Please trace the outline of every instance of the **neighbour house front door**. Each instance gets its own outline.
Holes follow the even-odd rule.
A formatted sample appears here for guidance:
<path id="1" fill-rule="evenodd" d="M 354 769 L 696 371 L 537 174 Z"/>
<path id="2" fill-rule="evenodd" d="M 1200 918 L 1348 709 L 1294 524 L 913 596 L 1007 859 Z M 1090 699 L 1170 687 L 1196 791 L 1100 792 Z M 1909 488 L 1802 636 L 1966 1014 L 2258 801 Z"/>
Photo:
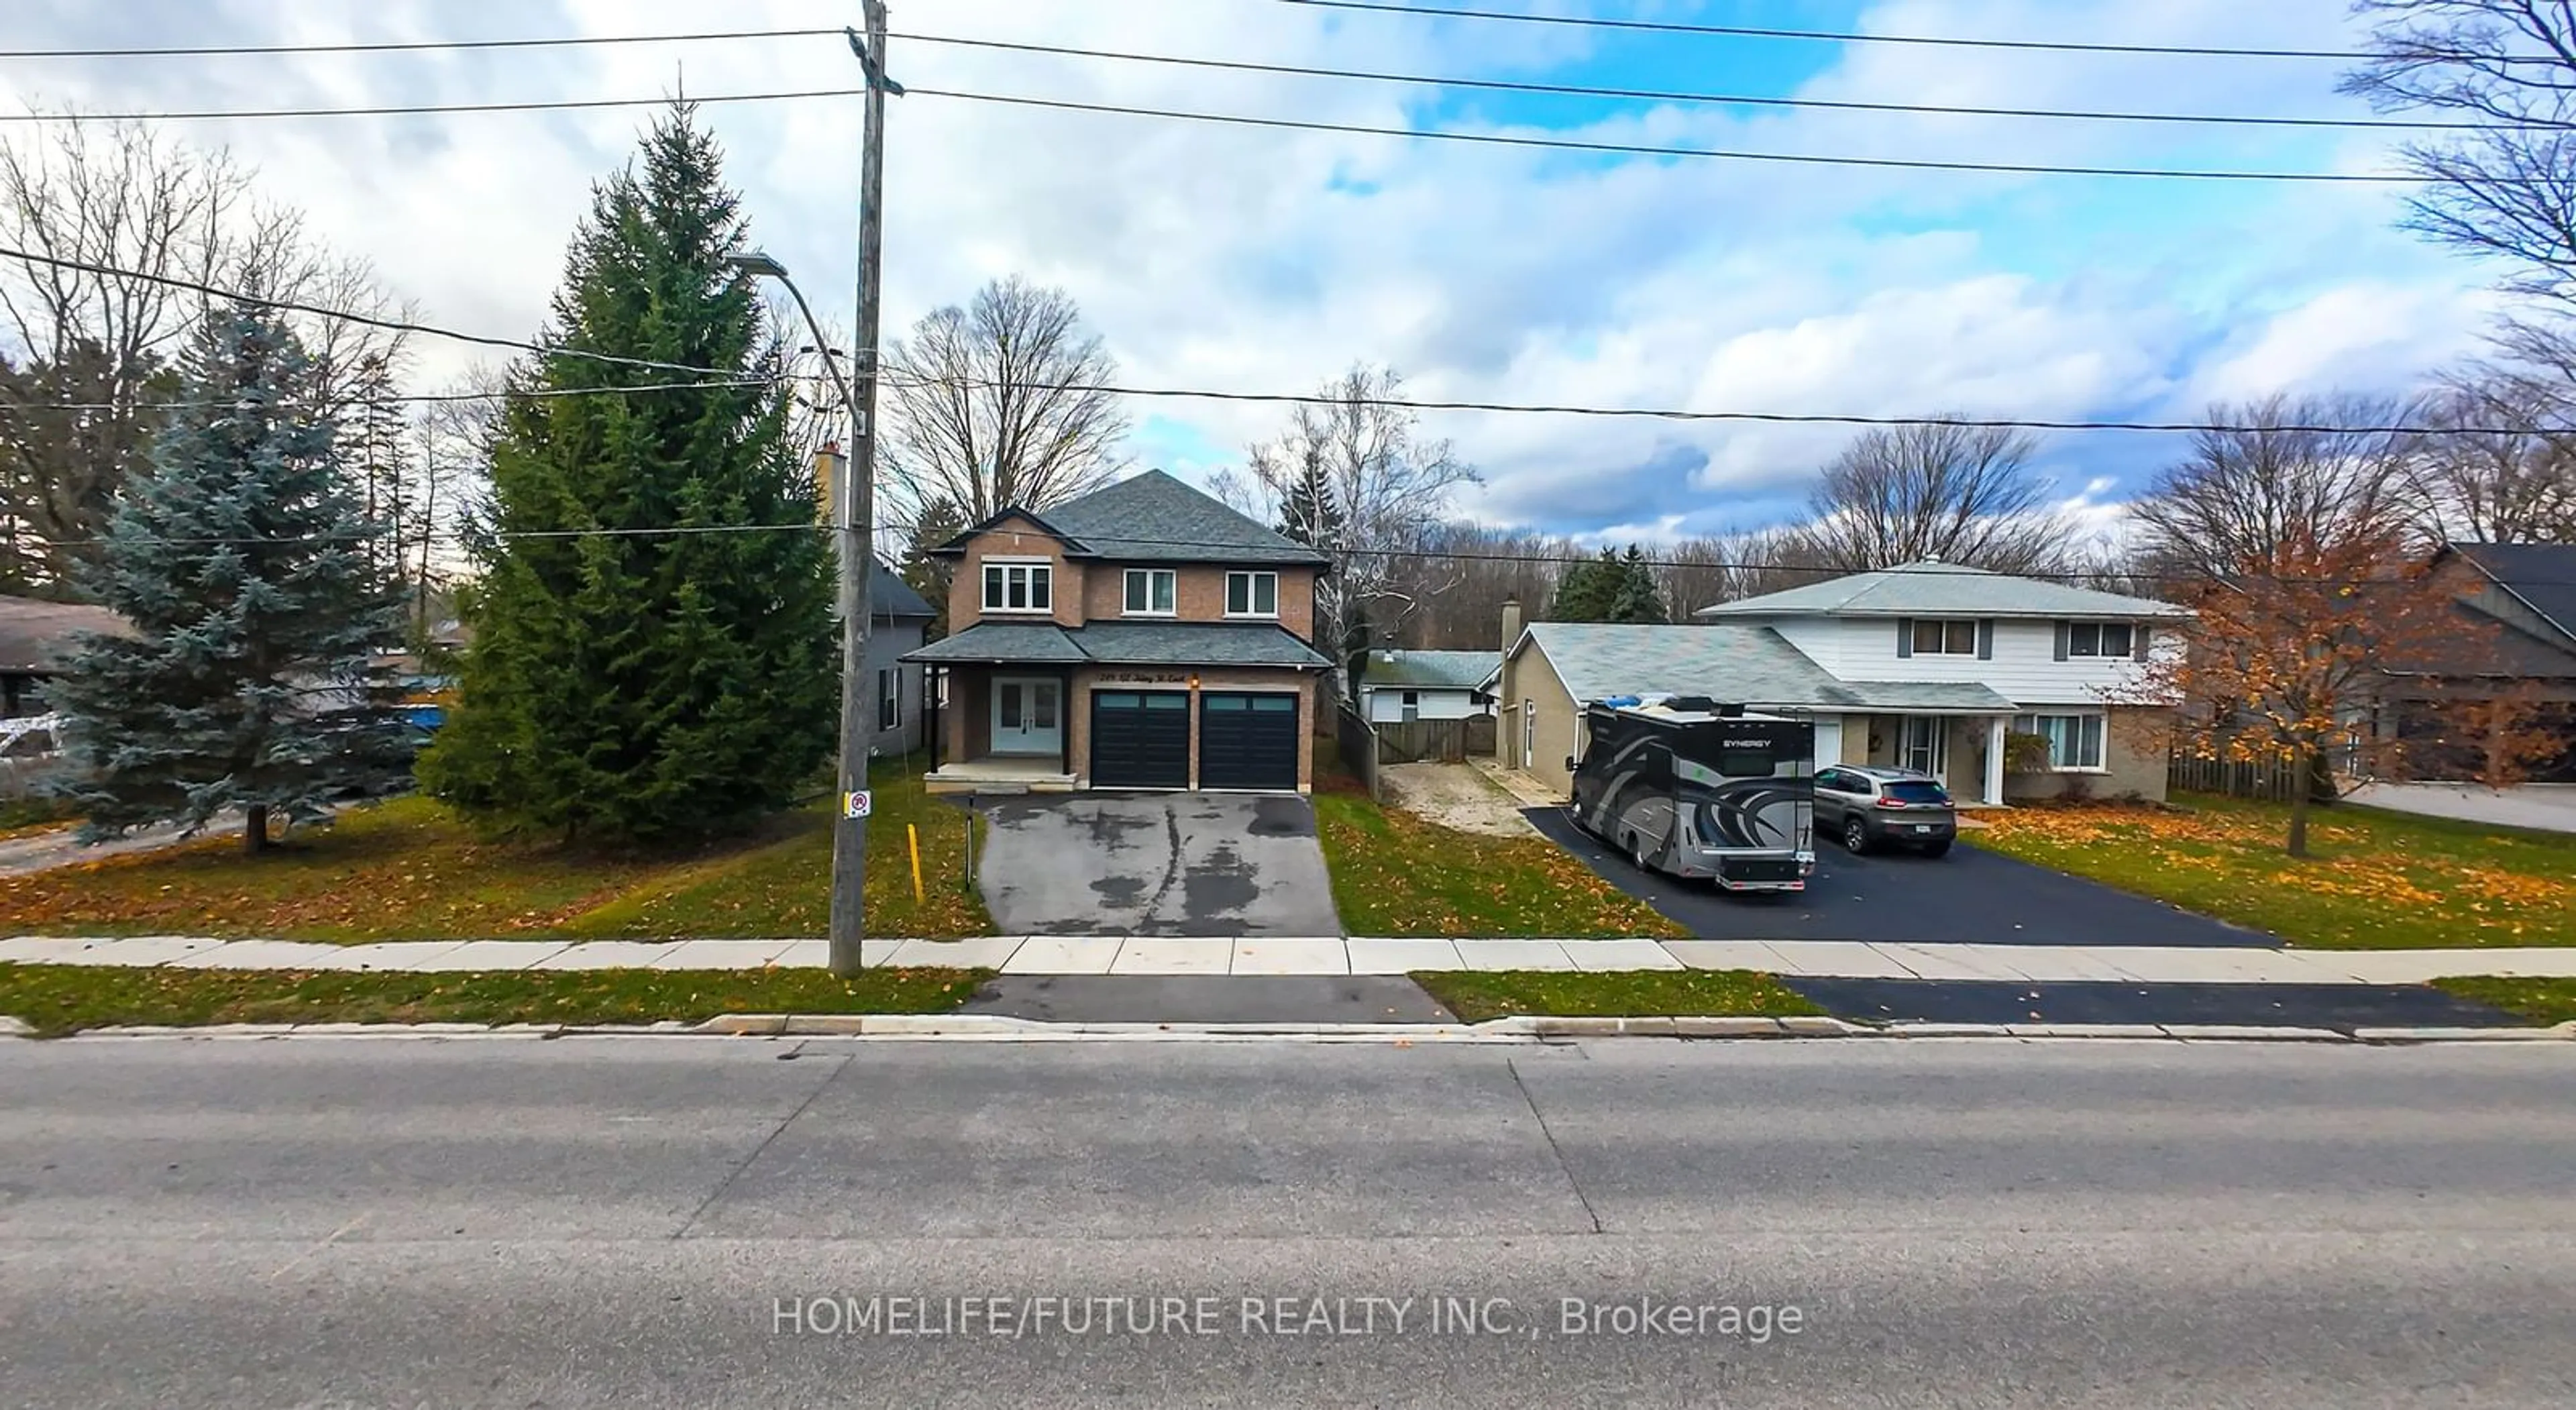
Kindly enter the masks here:
<path id="1" fill-rule="evenodd" d="M 1898 761 L 1900 766 L 1946 781 L 1946 765 L 1947 721 L 1940 717 L 1928 716 L 1907 716 L 1903 718 Z"/>
<path id="2" fill-rule="evenodd" d="M 1061 751 L 1061 682 L 1052 679 L 998 678 L 992 682 L 992 712 L 991 751 L 996 754 L 1060 755 Z"/>

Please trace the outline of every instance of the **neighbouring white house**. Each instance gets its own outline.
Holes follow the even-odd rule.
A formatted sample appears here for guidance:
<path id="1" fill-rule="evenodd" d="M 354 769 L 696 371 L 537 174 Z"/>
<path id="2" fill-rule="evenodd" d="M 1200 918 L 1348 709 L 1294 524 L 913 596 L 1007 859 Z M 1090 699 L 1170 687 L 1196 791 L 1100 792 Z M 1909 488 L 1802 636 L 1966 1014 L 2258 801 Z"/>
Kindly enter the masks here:
<path id="1" fill-rule="evenodd" d="M 2129 703 L 2151 654 L 2179 648 L 2188 608 L 1939 562 L 1920 562 L 1707 607 L 1693 614 L 1707 626 L 1532 625 L 1507 650 L 1499 685 L 1504 763 L 1570 789 L 1566 758 L 1579 755 L 1582 704 L 1621 695 L 1665 692 L 1699 695 L 1814 719 L 1817 762 L 1911 767 L 1941 780 L 1959 799 L 1983 803 L 2054 797 L 2073 791 L 2162 799 L 2168 759 L 2149 729 L 2131 727 L 2153 708 Z M 2046 742 L 2008 769 L 2009 735 L 2029 735 Z"/>
<path id="2" fill-rule="evenodd" d="M 1493 651 L 1413 650 L 1372 649 L 1363 660 L 1357 689 L 1364 719 L 1374 724 L 1421 720 L 1465 719 L 1494 713 L 1489 683 L 1497 670 L 1500 653 Z"/>

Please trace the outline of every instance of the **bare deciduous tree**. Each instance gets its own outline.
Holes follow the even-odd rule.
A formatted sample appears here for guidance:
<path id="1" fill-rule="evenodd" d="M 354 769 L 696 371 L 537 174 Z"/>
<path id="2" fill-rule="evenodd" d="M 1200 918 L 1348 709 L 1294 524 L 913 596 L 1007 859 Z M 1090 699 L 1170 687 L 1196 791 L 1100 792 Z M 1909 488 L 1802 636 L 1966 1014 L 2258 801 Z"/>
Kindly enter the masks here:
<path id="1" fill-rule="evenodd" d="M 2144 535 L 2143 550 L 2159 574 L 2220 579 L 2261 561 L 2285 543 L 2311 544 L 2319 554 L 2340 555 L 2351 545 L 2379 546 L 2400 543 L 2413 527 L 2406 490 L 2409 440 L 2385 428 L 2404 423 L 2397 406 L 2383 399 L 2347 396 L 2274 397 L 2243 406 L 2213 406 L 2207 419 L 2222 428 L 2196 433 L 2189 458 L 2158 473 L 2148 492 L 2131 507 Z"/>
<path id="2" fill-rule="evenodd" d="M 1060 289 L 1038 287 L 1015 276 L 985 285 L 967 307 L 947 306 L 925 316 L 886 352 L 883 455 L 890 475 L 904 488 L 914 511 L 941 498 L 956 505 L 972 524 L 1007 506 L 1041 509 L 1110 482 L 1127 463 L 1120 452 L 1129 424 L 1116 395 L 1101 389 L 1114 381 L 1117 368 L 1098 336 L 1085 332 L 1075 301 Z"/>
<path id="3" fill-rule="evenodd" d="M 1402 399 L 1402 378 L 1390 369 L 1357 365 L 1324 386 L 1319 403 L 1298 405 L 1286 432 L 1249 452 L 1249 473 L 1272 505 L 1286 499 L 1292 487 L 1319 485 L 1331 502 L 1330 531 L 1315 546 L 1332 560 L 1317 589 L 1316 639 L 1338 657 L 1373 644 L 1365 633 L 1391 628 L 1447 584 L 1422 582 L 1401 567 L 1405 552 L 1447 516 L 1457 489 L 1481 479 L 1447 441 L 1420 437 L 1417 415 Z"/>
<path id="4" fill-rule="evenodd" d="M 2576 435 L 2570 434 L 2557 397 L 2539 378 L 2484 367 L 2454 377 L 2425 398 L 2417 419 L 2433 431 L 2415 439 L 2407 457 L 2408 488 L 2427 533 L 2444 540 L 2508 543 L 2576 541 Z"/>
<path id="5" fill-rule="evenodd" d="M 1826 471 L 1808 500 L 1812 521 L 1799 530 L 1795 553 L 1819 566 L 1841 572 L 1868 571 L 1931 559 L 2011 573 L 2045 573 L 2064 568 L 2072 529 L 2047 504 L 2048 487 L 2029 467 L 2037 443 L 2017 431 L 1934 421 L 1863 432 Z"/>
<path id="6" fill-rule="evenodd" d="M 2427 183 L 2411 201 L 2407 226 L 2444 244 L 2509 261 L 2508 289 L 2576 306 L 2576 162 L 2570 162 L 2570 132 L 2576 129 L 2576 7 L 2555 0 L 2356 0 L 2355 12 L 2375 17 L 2370 60 L 2344 76 L 2340 89 L 2364 97 L 2381 111 L 2424 111 L 2453 115 L 2472 125 L 2406 146 L 2407 161 Z"/>

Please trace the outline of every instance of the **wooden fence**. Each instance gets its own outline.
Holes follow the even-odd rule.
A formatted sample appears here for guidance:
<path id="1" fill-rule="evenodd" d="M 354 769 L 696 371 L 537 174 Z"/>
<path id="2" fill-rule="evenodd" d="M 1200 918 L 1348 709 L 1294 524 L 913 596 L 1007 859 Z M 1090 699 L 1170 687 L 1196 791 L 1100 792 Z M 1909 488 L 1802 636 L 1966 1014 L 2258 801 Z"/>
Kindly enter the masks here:
<path id="1" fill-rule="evenodd" d="M 1457 719 L 1441 719 L 1377 722 L 1373 727 L 1379 742 L 1380 757 L 1386 762 L 1429 762 L 1460 763 L 1472 756 L 1491 756 L 1495 752 L 1497 719 L 1488 715 Z"/>
<path id="2" fill-rule="evenodd" d="M 1348 705 L 1343 703 L 1335 714 L 1335 738 L 1341 766 L 1361 781 L 1373 801 L 1383 802 L 1379 773 L 1379 740 L 1367 721 Z"/>
<path id="3" fill-rule="evenodd" d="M 2176 757 L 2169 763 L 2169 789 L 2226 794 L 2230 796 L 2282 803 L 2289 802 L 2304 772 L 2295 766 L 2281 763 L 2258 763 Z"/>

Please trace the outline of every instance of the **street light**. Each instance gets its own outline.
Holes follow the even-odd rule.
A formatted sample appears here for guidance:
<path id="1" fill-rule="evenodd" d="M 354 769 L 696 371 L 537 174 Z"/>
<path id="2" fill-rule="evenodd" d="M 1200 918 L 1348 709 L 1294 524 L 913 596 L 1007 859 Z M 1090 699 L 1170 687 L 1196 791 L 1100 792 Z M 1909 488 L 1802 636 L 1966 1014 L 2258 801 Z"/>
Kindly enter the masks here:
<path id="1" fill-rule="evenodd" d="M 837 362 L 830 357 L 828 342 L 809 305 L 779 260 L 757 250 L 728 256 L 725 263 L 746 275 L 776 279 L 788 292 L 805 319 L 817 345 L 826 348 L 825 362 L 853 421 L 852 454 L 832 491 L 831 521 L 838 554 L 837 606 L 842 620 L 843 661 L 837 777 L 840 798 L 835 825 L 828 944 L 830 970 L 850 976 L 861 970 L 866 817 L 854 804 L 867 790 L 871 723 L 865 689 L 872 546 L 872 447 L 868 441 L 868 414 Z"/>

